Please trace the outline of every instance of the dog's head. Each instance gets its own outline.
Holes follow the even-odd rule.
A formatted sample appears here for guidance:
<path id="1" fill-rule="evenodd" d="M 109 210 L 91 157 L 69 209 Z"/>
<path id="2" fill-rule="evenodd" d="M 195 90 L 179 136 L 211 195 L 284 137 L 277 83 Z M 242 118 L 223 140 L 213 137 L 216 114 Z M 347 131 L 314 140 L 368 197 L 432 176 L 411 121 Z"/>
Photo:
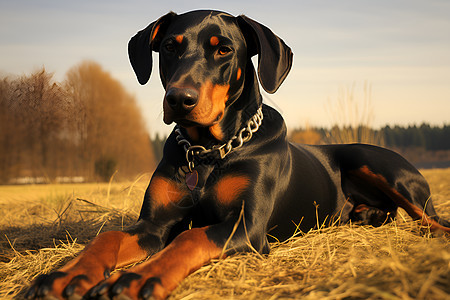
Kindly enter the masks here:
<path id="1" fill-rule="evenodd" d="M 136 34 L 130 41 L 128 47 L 130 60 L 139 82 L 144 85 L 149 80 L 152 70 L 152 51 L 159 52 L 161 80 L 166 92 L 164 99 L 164 123 L 169 124 L 175 122 L 183 127 L 213 127 L 221 121 L 228 107 L 240 97 L 243 91 L 247 66 L 253 66 L 249 61 L 252 56 L 258 54 L 258 74 L 261 85 L 268 93 L 274 93 L 285 79 L 292 65 L 292 53 L 289 47 L 267 27 L 244 16 L 235 17 L 223 12 L 201 10 L 178 15 L 172 12 L 165 15 Z"/>

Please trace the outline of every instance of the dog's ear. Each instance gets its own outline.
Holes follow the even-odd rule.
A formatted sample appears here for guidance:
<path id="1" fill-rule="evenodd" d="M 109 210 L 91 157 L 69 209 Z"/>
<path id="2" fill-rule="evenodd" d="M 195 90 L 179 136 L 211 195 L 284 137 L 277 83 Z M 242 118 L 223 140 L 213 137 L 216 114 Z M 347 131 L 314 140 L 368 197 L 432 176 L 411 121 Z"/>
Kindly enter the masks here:
<path id="1" fill-rule="evenodd" d="M 291 68 L 293 60 L 293 54 L 290 48 L 285 44 L 283 40 L 274 34 L 269 28 L 243 15 L 237 17 L 238 23 L 243 33 L 247 43 L 247 50 L 250 57 L 254 55 L 258 54 L 258 74 L 260 82 L 265 91 L 269 93 L 275 93 L 288 74 Z"/>
<path id="2" fill-rule="evenodd" d="M 128 44 L 128 52 L 130 61 L 134 71 L 140 84 L 143 85 L 147 83 L 150 77 L 152 70 L 152 51 L 158 52 L 165 31 L 169 25 L 172 18 L 177 14 L 170 12 L 149 25 L 144 29 L 140 31 L 134 36 L 131 39 Z"/>

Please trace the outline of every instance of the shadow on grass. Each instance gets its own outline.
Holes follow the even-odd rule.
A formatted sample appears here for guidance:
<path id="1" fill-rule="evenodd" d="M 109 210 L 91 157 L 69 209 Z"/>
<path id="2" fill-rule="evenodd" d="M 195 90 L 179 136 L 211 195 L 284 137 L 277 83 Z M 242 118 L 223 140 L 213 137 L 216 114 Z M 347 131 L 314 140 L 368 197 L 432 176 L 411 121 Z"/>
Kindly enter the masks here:
<path id="1" fill-rule="evenodd" d="M 135 223 L 136 218 L 135 214 L 116 214 L 103 215 L 99 218 L 74 221 L 66 221 L 55 224 L 35 224 L 22 227 L 16 225 L 1 229 L 0 244 L 0 286 L 0 299 L 23 299 L 29 285 L 36 275 L 49 272 L 57 269 L 71 259 L 91 240 L 101 232 L 113 230 L 120 230 Z"/>
<path id="2" fill-rule="evenodd" d="M 85 245 L 97 235 L 101 232 L 113 230 L 121 230 L 135 223 L 137 217 L 132 214 L 119 214 L 117 212 L 111 215 L 104 215 L 100 218 L 74 221 L 66 221 L 55 224 L 35 224 L 24 227 L 18 225 L 14 225 L 0 229 L 0 262 L 8 262 L 18 254 L 25 254 L 31 251 L 37 251 L 44 248 L 52 248 L 65 242 L 65 244 L 75 242 L 79 244 Z"/>

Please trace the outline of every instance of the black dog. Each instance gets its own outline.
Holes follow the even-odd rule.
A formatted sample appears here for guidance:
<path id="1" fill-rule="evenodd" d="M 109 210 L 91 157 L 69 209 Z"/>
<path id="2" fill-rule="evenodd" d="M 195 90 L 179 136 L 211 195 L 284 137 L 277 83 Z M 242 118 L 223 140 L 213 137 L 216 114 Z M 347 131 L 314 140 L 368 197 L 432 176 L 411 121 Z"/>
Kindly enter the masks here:
<path id="1" fill-rule="evenodd" d="M 291 49 L 268 28 L 244 16 L 235 17 L 218 11 L 195 11 L 180 15 L 170 12 L 135 35 L 129 43 L 129 56 L 139 82 L 144 85 L 149 79 L 152 69 L 152 50 L 160 53 L 160 76 L 166 92 L 164 99 L 164 122 L 178 124 L 165 143 L 164 156 L 150 182 L 137 224 L 124 232 L 105 232 L 94 239 L 79 256 L 58 271 L 37 278 L 28 293 L 28 298 L 69 298 L 84 294 L 86 298 L 115 297 L 163 299 L 189 274 L 211 260 L 234 252 L 255 249 L 263 254 L 269 252 L 268 234 L 282 241 L 291 236 L 299 223 L 304 232 L 327 220 L 354 221 L 379 226 L 395 215 L 398 207 L 402 207 L 415 219 L 419 219 L 433 230 L 450 232 L 449 223 L 439 219 L 431 203 L 429 187 L 419 172 L 403 158 L 388 150 L 373 146 L 357 144 L 348 145 L 304 146 L 290 144 L 287 140 L 285 123 L 277 111 L 263 103 L 251 57 L 258 54 L 258 73 L 260 83 L 267 92 L 274 93 L 285 79 L 292 65 Z M 153 257 L 125 272 L 109 276 L 113 269 L 146 259 L 149 255 Z"/>

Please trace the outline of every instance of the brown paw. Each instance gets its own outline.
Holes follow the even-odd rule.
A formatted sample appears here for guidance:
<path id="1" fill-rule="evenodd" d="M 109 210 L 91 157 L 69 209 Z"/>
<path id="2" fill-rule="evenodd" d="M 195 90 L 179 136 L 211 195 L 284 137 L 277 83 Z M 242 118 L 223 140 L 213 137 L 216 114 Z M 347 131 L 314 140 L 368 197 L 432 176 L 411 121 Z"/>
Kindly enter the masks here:
<path id="1" fill-rule="evenodd" d="M 141 274 L 131 273 L 125 273 L 117 274 L 111 278 L 99 284 L 86 293 L 85 298 L 90 299 L 121 299 L 125 300 L 134 299 L 144 299 L 148 300 L 153 299 L 165 299 L 168 295 L 163 287 L 159 277 L 152 277 L 145 279 Z"/>
<path id="2" fill-rule="evenodd" d="M 82 296 L 94 285 L 89 277 L 83 274 L 73 275 L 65 272 L 57 271 L 51 273 L 38 276 L 33 282 L 31 286 L 25 295 L 25 299 L 64 299 L 75 300 L 82 299 Z"/>

